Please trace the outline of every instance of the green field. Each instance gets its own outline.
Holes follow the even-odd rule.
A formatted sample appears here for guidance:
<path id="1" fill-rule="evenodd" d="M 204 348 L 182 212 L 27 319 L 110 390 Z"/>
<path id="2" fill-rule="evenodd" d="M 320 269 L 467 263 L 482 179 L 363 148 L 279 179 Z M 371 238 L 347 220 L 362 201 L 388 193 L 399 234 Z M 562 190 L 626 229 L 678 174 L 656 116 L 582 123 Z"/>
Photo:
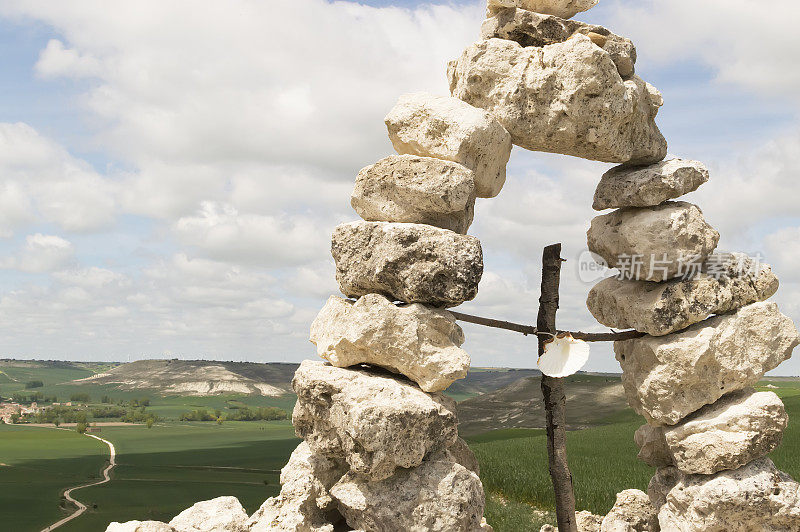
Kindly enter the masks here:
<path id="1" fill-rule="evenodd" d="M 108 456 L 107 445 L 72 431 L 33 427 L 0 425 L 0 511 L 3 530 L 16 531 L 37 531 L 67 514 L 59 508 L 60 495 L 65 488 L 89 482 L 98 478 Z"/>
<path id="2" fill-rule="evenodd" d="M 103 427 L 99 435 L 113 442 L 117 450 L 117 465 L 110 483 L 77 491 L 73 495 L 91 508 L 87 513 L 61 528 L 66 531 L 104 531 L 108 522 L 138 519 L 168 520 L 195 502 L 223 495 L 235 495 L 251 514 L 266 499 L 279 491 L 279 471 L 298 442 L 289 422 L 227 422 L 222 425 L 207 423 L 156 424 L 151 430 L 143 426 Z M 8 530 L 38 530 L 71 512 L 59 510 L 59 497 L 63 489 L 97 479 L 107 460 L 107 447 L 99 442 L 71 431 L 33 427 L 0 425 L 0 456 L 7 466 L 0 467 L 0 484 L 4 494 L 0 501 L 0 512 L 4 517 L 3 525 L 14 523 Z"/>
<path id="3" fill-rule="evenodd" d="M 542 430 L 508 429 L 495 431 L 469 438 L 468 442 L 475 453 L 481 466 L 481 477 L 488 496 L 486 518 L 497 532 L 527 530 L 537 530 L 544 523 L 555 524 L 553 495 L 547 465 L 546 438 Z M 616 492 L 635 487 L 644 491 L 655 470 L 637 459 L 638 449 L 633 440 L 633 433 L 644 421 L 631 410 L 627 410 L 604 420 L 602 425 L 568 433 L 568 457 L 573 476 L 577 510 L 588 510 L 600 515 L 607 513 L 614 504 Z M 761 383 L 759 390 L 776 392 L 784 402 L 790 421 L 781 446 L 770 455 L 778 468 L 795 478 L 800 478 L 800 382 L 785 380 L 769 380 Z"/>
<path id="4" fill-rule="evenodd" d="M 35 390 L 67 399 L 70 393 L 87 392 L 95 402 L 107 393 L 114 401 L 148 397 L 151 411 L 166 420 L 149 429 L 142 425 L 103 427 L 98 435 L 112 441 L 119 452 L 111 483 L 76 491 L 73 495 L 91 507 L 87 513 L 61 529 L 67 531 L 103 531 L 109 521 L 156 519 L 166 521 L 195 502 L 223 495 L 236 495 L 250 513 L 279 490 L 278 473 L 298 441 L 289 422 L 177 422 L 181 413 L 196 409 L 231 411 L 238 407 L 278 406 L 290 412 L 294 402 L 292 394 L 277 398 L 250 395 L 190 396 L 162 396 L 145 390 L 121 391 L 110 385 L 74 385 L 68 381 L 90 375 L 95 368 L 75 367 L 39 367 L 0 364 L 0 395 L 22 391 L 27 380 L 42 379 L 44 386 Z M 0 425 L 0 512 L 3 530 L 37 531 L 72 511 L 59 508 L 60 494 L 69 487 L 97 480 L 107 460 L 107 448 L 97 441 L 72 431 L 36 427 Z M 467 438 L 478 459 L 487 496 L 486 517 L 498 532 L 538 530 L 543 523 L 554 523 L 552 487 L 548 473 L 545 438 L 543 429 L 505 428 L 471 435 Z M 578 509 L 604 514 L 613 506 L 616 492 L 633 487 L 645 490 L 654 470 L 637 460 L 633 434 L 643 421 L 629 409 L 604 408 L 592 422 L 582 399 L 574 401 L 572 422 L 590 427 L 568 433 L 568 455 L 573 474 Z M 763 381 L 758 389 L 774 391 L 782 397 L 791 420 L 782 446 L 771 455 L 777 466 L 794 477 L 800 477 L 800 426 L 793 421 L 800 418 L 800 381 L 776 378 Z M 533 407 L 503 401 L 506 394 L 526 403 L 529 384 L 518 380 L 518 386 L 487 394 L 496 413 Z M 473 398 L 488 381 L 503 386 L 509 375 L 487 375 L 477 375 L 453 394 Z M 595 384 L 600 389 L 609 385 L 609 378 L 579 375 L 567 384 L 573 394 Z"/>

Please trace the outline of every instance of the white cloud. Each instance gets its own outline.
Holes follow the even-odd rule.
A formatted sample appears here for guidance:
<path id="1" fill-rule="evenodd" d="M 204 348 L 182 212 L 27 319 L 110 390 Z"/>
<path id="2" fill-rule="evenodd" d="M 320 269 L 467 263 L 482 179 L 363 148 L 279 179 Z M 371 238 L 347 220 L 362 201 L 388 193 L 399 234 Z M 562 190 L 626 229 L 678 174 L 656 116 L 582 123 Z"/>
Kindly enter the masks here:
<path id="1" fill-rule="evenodd" d="M 35 220 L 56 223 L 63 229 L 70 231 L 87 231 L 107 226 L 113 221 L 115 212 L 115 185 L 94 171 L 87 163 L 73 157 L 62 147 L 53 141 L 42 136 L 29 125 L 21 123 L 0 123 L 0 206 L 7 206 L 0 215 L 0 235 L 9 236 L 16 230 Z"/>
<path id="2" fill-rule="evenodd" d="M 62 268 L 73 258 L 74 250 L 72 244 L 59 236 L 38 234 L 26 236 L 25 246 L 15 256 L 7 257 L 0 261 L 0 267 L 7 269 L 13 269 L 25 272 L 36 273 L 50 272 Z"/>
<path id="3" fill-rule="evenodd" d="M 181 218 L 175 223 L 174 230 L 179 239 L 186 245 L 195 248 L 207 256 L 215 259 L 274 267 L 298 265 L 324 255 L 329 237 L 311 219 L 297 216 L 272 216 L 252 214 L 242 214 L 229 205 L 204 202 L 200 212 L 195 216 Z"/>
<path id="4" fill-rule="evenodd" d="M 800 227 L 785 227 L 767 236 L 764 240 L 769 259 L 775 269 L 779 274 L 782 280 L 800 282 L 800 240 Z"/>
<path id="5" fill-rule="evenodd" d="M 17 1 L 5 3 L 4 12 L 33 17 L 53 25 L 63 34 L 67 43 L 51 42 L 40 57 L 38 70 L 49 75 L 74 76 L 96 75 L 101 83 L 85 99 L 89 109 L 108 124 L 101 139 L 109 148 L 136 163 L 146 157 L 174 161 L 252 160 L 273 162 L 315 162 L 326 166 L 359 165 L 364 154 L 386 148 L 381 118 L 403 90 L 446 90 L 443 62 L 458 55 L 463 45 L 476 38 L 483 9 L 477 3 L 469 8 L 438 6 L 413 10 L 372 8 L 356 4 L 309 0 L 298 2 L 261 2 L 250 0 L 206 4 L 200 10 L 191 2 L 140 1 L 133 4 L 118 3 L 110 10 L 106 2 L 86 0 L 66 3 Z"/>
<path id="6" fill-rule="evenodd" d="M 51 39 L 45 49 L 41 51 L 39 59 L 35 66 L 37 73 L 44 78 L 51 78 L 63 76 L 79 78 L 80 77 L 92 77 L 99 74 L 99 64 L 95 58 L 88 56 L 83 56 L 74 49 L 67 49 L 62 42 L 56 39 Z"/>
<path id="7" fill-rule="evenodd" d="M 769 96 L 778 95 L 799 104 L 797 86 L 800 82 L 800 71 L 791 52 L 800 46 L 800 38 L 796 31 L 795 22 L 800 16 L 800 4 L 793 0 L 772 0 L 767 10 L 764 3 L 757 0 L 703 0 L 671 0 L 667 2 L 654 0 L 617 1 L 614 13 L 614 29 L 633 39 L 640 53 L 640 60 L 673 62 L 678 58 L 700 59 L 716 71 L 719 81 L 736 84 Z"/>

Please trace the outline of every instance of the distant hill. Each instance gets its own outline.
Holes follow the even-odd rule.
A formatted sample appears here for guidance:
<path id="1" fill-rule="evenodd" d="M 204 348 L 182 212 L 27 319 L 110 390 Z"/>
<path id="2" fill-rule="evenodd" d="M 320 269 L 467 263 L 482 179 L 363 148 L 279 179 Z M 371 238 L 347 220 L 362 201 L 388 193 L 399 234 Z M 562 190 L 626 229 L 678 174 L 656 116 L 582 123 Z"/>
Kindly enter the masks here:
<path id="1" fill-rule="evenodd" d="M 445 392 L 459 400 L 497 390 L 504 387 L 525 377 L 540 377 L 541 371 L 530 369 L 497 368 L 484 368 L 472 367 L 466 377 L 455 382 Z"/>
<path id="2" fill-rule="evenodd" d="M 462 435 L 473 435 L 496 429 L 511 428 L 545 428 L 545 421 L 542 395 L 540 387 L 540 376 L 521 378 L 499 389 L 462 401 L 458 403 L 459 431 Z M 628 408 L 619 376 L 609 375 L 578 374 L 564 379 L 567 398 L 567 424 L 569 429 L 578 429 L 596 425 L 606 418 Z"/>
<path id="3" fill-rule="evenodd" d="M 123 390 L 148 389 L 164 395 L 192 395 L 197 396 L 227 394 L 245 394 L 277 397 L 291 392 L 290 383 L 298 364 L 280 363 L 265 363 L 177 360 L 141 360 L 120 365 L 90 377 L 73 381 L 74 384 L 112 384 Z"/>

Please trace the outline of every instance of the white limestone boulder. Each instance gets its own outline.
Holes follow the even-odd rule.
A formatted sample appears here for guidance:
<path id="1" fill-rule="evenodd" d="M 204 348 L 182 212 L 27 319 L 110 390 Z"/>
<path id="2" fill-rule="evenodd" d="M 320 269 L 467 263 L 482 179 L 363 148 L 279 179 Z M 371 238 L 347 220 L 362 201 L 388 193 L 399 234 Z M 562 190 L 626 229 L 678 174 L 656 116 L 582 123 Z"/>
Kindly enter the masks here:
<path id="1" fill-rule="evenodd" d="M 599 210 L 627 207 L 644 207 L 658 205 L 666 201 L 680 197 L 697 189 L 709 180 L 709 172 L 702 162 L 676 158 L 641 167 L 622 165 L 611 169 L 603 175 L 594 195 L 593 208 Z"/>
<path id="2" fill-rule="evenodd" d="M 669 459 L 668 464 L 673 464 L 683 472 L 691 474 L 713 474 L 723 470 L 734 469 L 768 454 L 780 445 L 788 419 L 783 403 L 777 395 L 771 392 L 757 392 L 752 389 L 745 389 L 724 396 L 713 404 L 704 407 L 673 426 L 655 427 L 651 430 L 649 438 L 653 443 L 643 439 L 643 443 L 666 449 Z M 662 463 L 650 465 L 668 465 Z"/>
<path id="3" fill-rule="evenodd" d="M 439 393 L 427 394 L 410 382 L 374 370 L 337 368 L 321 362 L 304 361 L 295 374 L 292 386 L 298 398 L 293 414 L 293 424 L 297 435 L 305 440 L 313 451 L 339 462 L 347 462 L 352 472 L 370 481 L 378 481 L 389 477 L 399 468 L 412 468 L 418 466 L 429 453 L 455 445 L 457 437 L 457 418 L 454 401 Z"/>
<path id="4" fill-rule="evenodd" d="M 422 224 L 371 222 L 352 222 L 339 225 L 334 231 L 332 239 L 332 254 L 336 264 L 336 277 L 342 292 L 349 297 L 358 297 L 371 293 L 380 293 L 392 299 L 411 303 L 416 302 L 443 307 L 456 306 L 475 297 L 483 270 L 482 249 L 477 238 Z"/>
<path id="5" fill-rule="evenodd" d="M 472 222 L 474 214 L 475 185 L 472 171 L 459 164 L 439 159 L 409 155 L 387 157 L 359 171 L 351 198 L 351 205 L 362 219 L 369 221 L 401 222 L 426 224 L 464 234 Z"/>
<path id="6" fill-rule="evenodd" d="M 588 511 L 584 510 L 575 512 L 577 532 L 600 532 L 600 528 L 604 517 L 593 514 Z M 558 532 L 559 528 L 548 524 L 541 527 L 540 532 Z"/>
<path id="7" fill-rule="evenodd" d="M 736 253 L 713 253 L 706 261 L 694 277 L 674 279 L 659 283 L 648 281 L 627 280 L 616 277 L 608 278 L 598 283 L 591 289 L 587 298 L 587 307 L 599 323 L 615 329 L 633 329 L 655 336 L 661 336 L 683 329 L 712 315 L 728 313 L 749 304 L 770 298 L 778 290 L 779 282 L 769 265 L 757 262 L 744 254 Z"/>
<path id="8" fill-rule="evenodd" d="M 312 324 L 310 339 L 317 347 L 317 354 L 339 368 L 363 364 L 377 365 L 404 375 L 417 383 L 424 392 L 442 391 L 456 380 L 466 377 L 470 364 L 470 356 L 460 347 L 464 341 L 463 331 L 448 311 L 416 304 L 397 306 L 380 294 L 368 294 L 353 302 L 332 295 Z"/>
<path id="9" fill-rule="evenodd" d="M 177 532 L 246 532 L 248 517 L 243 507 L 236 497 L 228 496 L 223 496 L 209 500 L 196 503 L 173 518 L 168 524 Z"/>
<path id="10" fill-rule="evenodd" d="M 345 517 L 349 526 L 375 532 L 394 532 L 398 531 L 421 532 L 477 532 L 485 529 L 481 524 L 484 507 L 484 493 L 480 480 L 476 474 L 453 461 L 442 457 L 426 460 L 415 468 L 398 470 L 393 476 L 377 482 L 369 482 L 351 473 L 344 476 L 330 491 L 338 501 L 340 510 Z"/>
<path id="11" fill-rule="evenodd" d="M 602 520 L 600 532 L 659 532 L 657 513 L 646 493 L 640 490 L 628 489 L 617 494 L 615 504 L 611 510 Z"/>
<path id="12" fill-rule="evenodd" d="M 135 520 L 122 523 L 118 522 L 111 522 L 106 529 L 106 532 L 175 532 L 175 529 L 165 523 L 156 521 L 141 521 Z"/>
<path id="13" fill-rule="evenodd" d="M 313 451 L 306 442 L 301 442 L 292 454 L 287 464 L 281 471 L 280 479 L 282 487 L 279 495 L 268 499 L 248 520 L 246 529 L 252 532 L 269 532 L 278 530 L 285 532 L 334 532 L 334 524 L 342 520 L 335 501 L 329 493 L 330 488 L 347 472 L 347 468 L 343 462 L 339 463 Z"/>
<path id="14" fill-rule="evenodd" d="M 761 302 L 743 307 L 733 314 L 712 317 L 681 332 L 659 337 L 645 336 L 640 338 L 615 342 L 614 349 L 623 372 L 622 381 L 629 404 L 652 424 L 673 425 L 705 405 L 713 403 L 725 394 L 752 386 L 768 371 L 773 369 L 791 356 L 792 351 L 800 342 L 800 337 L 791 319 L 779 312 L 777 305 L 771 302 Z"/>
<path id="15" fill-rule="evenodd" d="M 585 35 L 576 34 L 567 41 L 539 47 L 523 47 L 517 42 L 494 38 L 477 42 L 468 47 L 459 58 L 448 65 L 448 75 L 452 95 L 472 105 L 489 111 L 510 133 L 514 144 L 529 150 L 557 153 L 606 162 L 648 164 L 662 160 L 667 152 L 667 143 L 655 124 L 655 117 L 663 101 L 659 92 L 637 76 L 627 80 L 622 79 L 610 54 Z"/>
<path id="16" fill-rule="evenodd" d="M 560 18 L 556 16 L 537 13 L 517 8 L 497 8 L 481 25 L 481 37 L 485 39 L 497 38 L 515 41 L 524 47 L 539 47 L 565 41 L 577 33 L 588 36 L 598 46 L 608 52 L 620 75 L 624 79 L 632 78 L 635 68 L 636 50 L 631 40 L 617 35 L 601 26 Z"/>
<path id="17" fill-rule="evenodd" d="M 611 268 L 618 268 L 622 277 L 635 280 L 662 281 L 685 275 L 694 263 L 701 264 L 715 249 L 720 237 L 719 233 L 705 221 L 701 210 L 695 205 L 683 202 L 667 202 L 657 206 L 644 208 L 624 208 L 594 218 L 587 233 L 587 242 L 589 250 L 597 255 Z"/>
<path id="18" fill-rule="evenodd" d="M 498 9 L 507 8 L 520 8 L 525 10 L 543 14 L 555 15 L 561 18 L 568 19 L 581 12 L 587 11 L 598 3 L 599 0 L 488 0 L 487 3 L 488 10 L 490 15 Z"/>
<path id="19" fill-rule="evenodd" d="M 673 468 L 661 468 L 651 481 L 648 494 L 655 505 L 659 506 L 658 520 L 662 531 L 700 532 L 796 531 L 800 529 L 800 485 L 784 473 L 779 471 L 768 458 L 761 458 L 733 471 L 725 471 L 712 475 L 690 475 Z"/>
<path id="20" fill-rule="evenodd" d="M 401 96 L 385 120 L 391 142 L 398 153 L 441 159 L 461 164 L 474 172 L 475 190 L 477 197 L 488 198 L 497 196 L 505 183 L 506 167 L 512 148 L 511 137 L 502 125 L 489 113 L 450 96 L 437 96 L 427 93 L 412 93 Z"/>

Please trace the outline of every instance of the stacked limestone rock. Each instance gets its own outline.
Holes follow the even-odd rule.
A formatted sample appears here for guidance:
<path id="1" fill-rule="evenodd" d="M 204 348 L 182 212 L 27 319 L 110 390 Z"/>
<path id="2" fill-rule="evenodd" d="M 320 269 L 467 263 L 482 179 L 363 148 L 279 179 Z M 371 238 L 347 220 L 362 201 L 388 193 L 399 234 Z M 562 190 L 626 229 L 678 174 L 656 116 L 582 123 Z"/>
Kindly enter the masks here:
<path id="1" fill-rule="evenodd" d="M 509 133 L 491 114 L 455 98 L 419 93 L 403 96 L 385 119 L 396 152 L 358 173 L 350 204 L 364 220 L 340 225 L 333 231 L 332 248 L 340 290 L 351 300 L 332 296 L 312 324 L 311 339 L 324 362 L 304 361 L 292 381 L 298 400 L 292 419 L 296 432 L 304 440 L 282 473 L 282 494 L 267 501 L 251 519 L 251 530 L 331 531 L 335 530 L 472 532 L 492 530 L 483 520 L 484 494 L 473 454 L 458 436 L 455 403 L 440 392 L 467 374 L 471 359 L 461 348 L 465 335 L 446 309 L 475 298 L 483 269 L 480 241 L 466 234 L 473 218 L 475 199 L 495 197 L 501 190 L 512 145 Z"/>
<path id="2" fill-rule="evenodd" d="M 482 38 L 447 67 L 452 98 L 421 93 L 403 96 L 385 119 L 396 154 L 383 159 L 359 172 L 350 203 L 363 220 L 344 224 L 334 230 L 332 248 L 339 288 L 348 299 L 332 296 L 311 326 L 311 339 L 324 362 L 304 361 L 292 381 L 298 400 L 293 416 L 294 429 L 303 440 L 281 473 L 282 491 L 247 519 L 239 504 L 224 498 L 197 504 L 168 524 L 131 522 L 113 530 L 227 530 L 331 532 L 335 530 L 469 532 L 492 529 L 482 520 L 484 497 L 474 456 L 458 436 L 454 403 L 440 392 L 468 372 L 470 357 L 460 348 L 465 338 L 449 309 L 475 297 L 483 268 L 480 242 L 466 233 L 473 219 L 475 199 L 496 197 L 503 186 L 511 145 L 620 164 L 602 177 L 593 207 L 617 211 L 595 218 L 588 233 L 589 247 L 611 267 L 634 266 L 633 257 L 644 258 L 626 279 L 603 280 L 590 293 L 588 307 L 602 324 L 616 328 L 635 328 L 648 336 L 615 344 L 629 403 L 649 421 L 636 435 L 643 460 L 659 468 L 647 495 L 635 489 L 619 493 L 613 510 L 604 518 L 580 511 L 578 529 L 612 531 L 695 530 L 797 530 L 800 519 L 800 488 L 763 456 L 779 444 L 787 416 L 776 394 L 755 392 L 750 386 L 788 357 L 799 339 L 792 322 L 766 300 L 777 290 L 777 280 L 770 269 L 741 254 L 713 254 L 720 237 L 695 205 L 675 200 L 709 180 L 701 163 L 676 159 L 664 161 L 668 146 L 653 120 L 663 102 L 659 91 L 635 75 L 636 50 L 631 41 L 600 26 L 569 20 L 598 0 L 488 0 L 488 16 L 481 29 Z M 204 527 L 215 515 L 235 516 L 215 528 Z M 699 274 L 683 280 L 687 256 Z"/>
<path id="3" fill-rule="evenodd" d="M 600 26 L 568 20 L 578 12 L 591 8 L 598 0 L 489 0 L 488 16 L 482 27 L 483 40 L 470 46 L 448 69 L 452 95 L 491 112 L 510 133 L 514 144 L 527 148 L 622 164 L 605 173 L 595 193 L 595 210 L 617 209 L 594 219 L 588 232 L 588 247 L 610 267 L 618 267 L 625 277 L 604 280 L 592 289 L 587 304 L 600 323 L 616 329 L 634 328 L 647 336 L 614 344 L 628 401 L 648 422 L 636 435 L 644 461 L 660 468 L 650 485 L 649 496 L 632 489 L 620 494 L 614 510 L 604 518 L 579 514 L 580 529 L 592 530 L 800 530 L 800 493 L 798 485 L 779 472 L 765 456 L 779 444 L 787 421 L 783 405 L 775 393 L 754 391 L 752 387 L 764 374 L 788 358 L 800 339 L 793 323 L 766 300 L 777 291 L 778 282 L 769 267 L 745 255 L 714 253 L 720 236 L 705 220 L 698 206 L 675 200 L 706 183 L 709 171 L 699 162 L 676 159 L 664 161 L 668 146 L 653 121 L 663 101 L 659 92 L 634 74 L 636 52 L 632 42 Z"/>

